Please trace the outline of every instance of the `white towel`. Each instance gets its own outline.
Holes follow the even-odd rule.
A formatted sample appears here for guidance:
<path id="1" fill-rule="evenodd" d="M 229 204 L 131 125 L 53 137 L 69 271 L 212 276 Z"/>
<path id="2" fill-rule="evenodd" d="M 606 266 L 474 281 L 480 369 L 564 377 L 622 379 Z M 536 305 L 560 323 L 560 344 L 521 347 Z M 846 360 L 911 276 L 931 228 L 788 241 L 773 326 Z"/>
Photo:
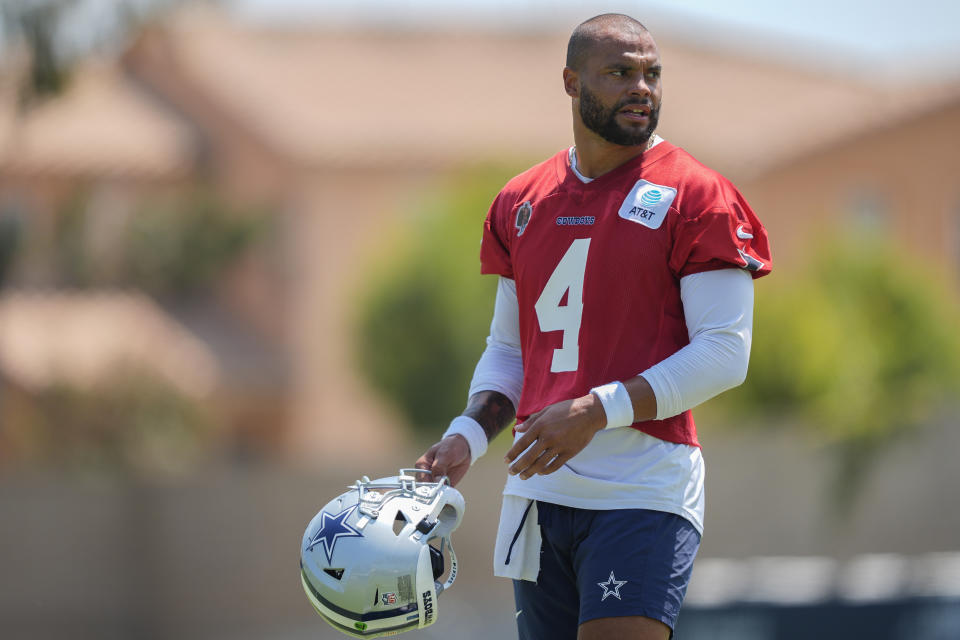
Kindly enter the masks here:
<path id="1" fill-rule="evenodd" d="M 537 510 L 536 501 L 512 495 L 504 495 L 502 505 L 494 556 L 494 574 L 497 576 L 536 582 L 539 573 L 541 542 L 540 528 L 537 522 Z"/>

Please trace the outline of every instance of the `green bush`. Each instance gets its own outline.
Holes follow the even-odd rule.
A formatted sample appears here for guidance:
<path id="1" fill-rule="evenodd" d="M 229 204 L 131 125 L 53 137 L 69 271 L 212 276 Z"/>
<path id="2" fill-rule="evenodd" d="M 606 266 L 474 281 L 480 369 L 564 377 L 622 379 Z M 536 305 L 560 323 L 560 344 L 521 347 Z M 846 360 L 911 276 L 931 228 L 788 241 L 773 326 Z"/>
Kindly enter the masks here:
<path id="1" fill-rule="evenodd" d="M 427 438 L 437 436 L 448 421 L 463 410 L 472 373 L 488 335 L 496 288 L 496 278 L 479 275 L 479 248 L 484 216 L 494 197 L 512 172 L 487 168 L 456 178 L 422 213 L 404 224 L 390 240 L 391 249 L 371 271 L 359 303 L 356 342 L 361 369 L 375 388 L 402 413 L 416 433 Z"/>
<path id="2" fill-rule="evenodd" d="M 195 190 L 179 198 L 151 203 L 135 213 L 131 221 L 126 242 L 127 253 L 125 262 L 130 285 L 158 294 L 173 293 L 189 293 L 210 287 L 224 271 L 263 234 L 270 217 L 258 211 L 241 209 L 227 203 L 210 190 Z"/>
<path id="3" fill-rule="evenodd" d="M 952 292 L 911 256 L 902 255 L 881 241 L 853 239 L 825 247 L 811 258 L 807 271 L 777 280 L 777 275 L 758 283 L 753 346 L 748 380 L 742 387 L 724 397 L 740 413 L 771 415 L 793 414 L 805 418 L 808 425 L 832 441 L 873 439 L 920 426 L 960 388 L 960 313 Z"/>
<path id="4" fill-rule="evenodd" d="M 201 400 L 185 396 L 168 382 L 145 370 L 127 367 L 93 387 L 84 389 L 62 385 L 53 386 L 36 393 L 32 401 L 8 424 L 0 426 L 0 440 L 8 449 L 0 459 L 6 467 L 28 466 L 54 468 L 71 473 L 90 473 L 104 475 L 171 475 L 195 469 L 208 454 L 216 434 L 216 421 Z"/>
<path id="5" fill-rule="evenodd" d="M 960 388 L 960 312 L 953 290 L 938 278 L 936 270 L 919 257 L 904 254 L 882 238 L 852 232 L 809 256 L 806 269 L 798 273 L 777 274 L 757 283 L 753 343 L 749 375 L 744 385 L 713 400 L 709 406 L 746 423 L 799 425 L 837 454 L 836 497 L 842 506 L 852 497 L 876 453 L 886 445 L 940 417 L 956 399 Z"/>
<path id="6" fill-rule="evenodd" d="M 57 286 L 84 288 L 105 287 L 133 287 L 157 296 L 186 295 L 207 291 L 226 270 L 265 235 L 272 220 L 267 212 L 251 207 L 239 207 L 229 203 L 208 188 L 198 187 L 179 193 L 145 199 L 134 206 L 115 239 L 105 247 L 98 248 L 90 241 L 92 212 L 90 193 L 81 187 L 58 214 L 54 235 L 54 272 Z"/>
<path id="7" fill-rule="evenodd" d="M 12 215 L 4 215 L 5 212 L 0 211 L 0 288 L 5 283 L 9 272 L 20 247 L 22 231 L 20 222 Z"/>

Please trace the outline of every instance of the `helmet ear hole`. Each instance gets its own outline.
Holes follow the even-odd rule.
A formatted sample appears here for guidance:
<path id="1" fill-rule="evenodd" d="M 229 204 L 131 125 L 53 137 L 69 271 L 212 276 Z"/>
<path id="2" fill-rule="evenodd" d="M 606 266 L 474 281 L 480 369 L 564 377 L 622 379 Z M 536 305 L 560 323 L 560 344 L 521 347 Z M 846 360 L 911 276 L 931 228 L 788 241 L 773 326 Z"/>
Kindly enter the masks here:
<path id="1" fill-rule="evenodd" d="M 395 535 L 399 536 L 404 527 L 409 523 L 406 517 L 402 512 L 398 510 L 395 517 L 393 524 L 393 531 Z"/>
<path id="2" fill-rule="evenodd" d="M 339 581 L 342 579 L 345 570 L 342 568 L 335 569 L 331 568 L 324 568 L 323 571 L 328 575 Z"/>
<path id="3" fill-rule="evenodd" d="M 440 525 L 435 532 L 436 535 L 447 536 L 459 526 L 462 515 L 462 511 L 452 504 L 445 504 L 437 515 L 436 520 Z"/>
<path id="4" fill-rule="evenodd" d="M 458 513 L 455 507 L 447 503 L 440 512 L 437 518 L 440 522 L 451 525 L 457 522 L 458 517 Z"/>

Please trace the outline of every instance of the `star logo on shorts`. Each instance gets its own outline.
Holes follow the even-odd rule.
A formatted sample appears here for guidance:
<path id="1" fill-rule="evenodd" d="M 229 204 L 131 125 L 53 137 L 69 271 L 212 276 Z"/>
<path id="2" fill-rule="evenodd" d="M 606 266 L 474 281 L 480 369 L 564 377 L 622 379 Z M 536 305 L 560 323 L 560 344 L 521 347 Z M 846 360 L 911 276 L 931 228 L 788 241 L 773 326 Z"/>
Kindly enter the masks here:
<path id="1" fill-rule="evenodd" d="M 613 571 L 611 571 L 607 582 L 596 583 L 603 589 L 601 601 L 603 601 L 609 596 L 613 596 L 622 601 L 619 591 L 622 586 L 628 582 L 626 581 L 620 581 L 616 579 Z"/>

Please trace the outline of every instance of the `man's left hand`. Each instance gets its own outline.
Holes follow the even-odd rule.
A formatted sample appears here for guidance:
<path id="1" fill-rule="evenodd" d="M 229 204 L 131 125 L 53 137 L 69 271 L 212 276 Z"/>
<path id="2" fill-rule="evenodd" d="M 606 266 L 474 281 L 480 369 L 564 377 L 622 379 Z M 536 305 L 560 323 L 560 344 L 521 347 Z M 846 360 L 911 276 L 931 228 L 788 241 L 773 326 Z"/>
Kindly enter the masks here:
<path id="1" fill-rule="evenodd" d="M 510 465 L 508 472 L 526 479 L 536 474 L 546 475 L 554 472 L 588 445 L 594 434 L 606 425 L 606 415 L 598 398 L 591 393 L 579 398 L 558 402 L 533 414 L 515 429 L 521 436 L 506 454 L 505 461 Z"/>

